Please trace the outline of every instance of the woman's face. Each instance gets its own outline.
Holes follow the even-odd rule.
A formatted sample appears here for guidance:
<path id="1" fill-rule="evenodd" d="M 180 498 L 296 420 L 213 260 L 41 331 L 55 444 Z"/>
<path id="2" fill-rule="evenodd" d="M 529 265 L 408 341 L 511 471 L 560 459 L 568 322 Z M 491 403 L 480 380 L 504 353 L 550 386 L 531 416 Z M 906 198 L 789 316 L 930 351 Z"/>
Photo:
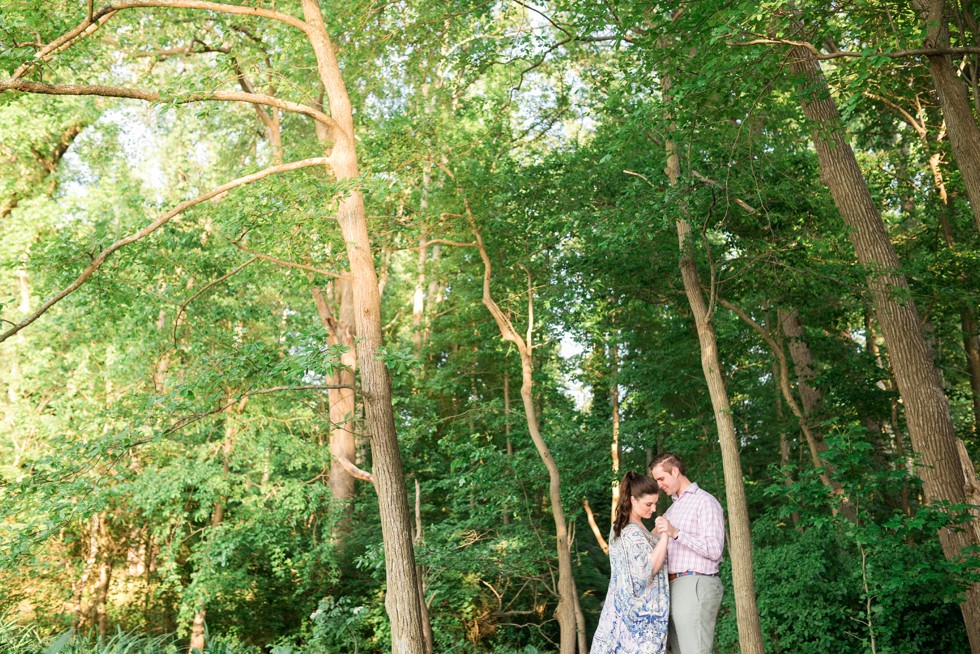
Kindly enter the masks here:
<path id="1" fill-rule="evenodd" d="M 638 498 L 631 496 L 632 509 L 633 513 L 638 517 L 643 519 L 647 519 L 651 517 L 655 510 L 658 499 L 658 493 L 644 495 Z"/>

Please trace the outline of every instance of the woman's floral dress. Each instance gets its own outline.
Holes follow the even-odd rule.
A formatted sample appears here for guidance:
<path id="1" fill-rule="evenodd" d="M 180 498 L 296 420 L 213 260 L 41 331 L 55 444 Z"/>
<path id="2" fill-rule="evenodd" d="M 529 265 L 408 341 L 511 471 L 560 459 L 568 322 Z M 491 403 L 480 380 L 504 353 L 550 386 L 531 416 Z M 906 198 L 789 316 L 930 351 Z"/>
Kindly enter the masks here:
<path id="1" fill-rule="evenodd" d="M 610 537 L 611 580 L 591 649 L 591 654 L 663 654 L 666 648 L 669 613 L 669 590 L 665 563 L 657 574 L 652 573 L 651 552 L 658 541 L 657 537 L 641 526 L 631 522 L 623 528 L 619 538 Z"/>

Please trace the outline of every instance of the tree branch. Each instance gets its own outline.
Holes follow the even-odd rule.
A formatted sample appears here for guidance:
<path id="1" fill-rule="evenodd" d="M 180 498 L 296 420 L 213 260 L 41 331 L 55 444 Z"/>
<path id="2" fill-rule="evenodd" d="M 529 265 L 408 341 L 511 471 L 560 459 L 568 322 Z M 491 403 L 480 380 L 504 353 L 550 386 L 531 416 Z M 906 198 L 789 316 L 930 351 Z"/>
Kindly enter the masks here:
<path id="1" fill-rule="evenodd" d="M 609 546 L 599 529 L 587 498 L 583 498 L 583 506 L 586 512 L 587 518 L 594 535 L 604 553 L 608 555 L 609 553 Z"/>
<path id="2" fill-rule="evenodd" d="M 177 331 L 180 321 L 186 310 L 187 305 L 204 293 L 210 288 L 233 276 L 246 267 L 258 260 L 258 257 L 253 257 L 228 273 L 210 282 L 204 286 L 185 301 L 180 304 L 174 321 L 174 339 L 175 345 L 177 340 Z"/>
<path id="3" fill-rule="evenodd" d="M 76 290 L 103 265 L 110 255 L 120 249 L 149 235 L 185 210 L 239 186 L 260 180 L 271 175 L 316 165 L 327 165 L 330 161 L 325 157 L 318 157 L 267 168 L 229 182 L 195 198 L 181 203 L 137 232 L 118 240 L 97 254 L 90 265 L 68 286 L 43 304 L 34 313 L 4 332 L 0 333 L 0 342 L 4 341 L 35 321 L 57 303 Z"/>
<path id="4" fill-rule="evenodd" d="M 727 187 L 722 185 L 716 181 L 707 177 L 692 169 L 691 174 L 700 181 L 710 186 L 721 189 L 726 193 L 726 197 L 728 197 L 728 191 Z M 750 215 L 754 215 L 758 213 L 756 209 L 739 198 L 735 197 L 731 198 L 735 203 Z"/>
<path id="5" fill-rule="evenodd" d="M 877 52 L 837 51 L 829 53 L 825 53 L 809 42 L 778 39 L 761 38 L 743 42 L 729 42 L 728 45 L 741 47 L 759 45 L 785 45 L 804 48 L 810 51 L 817 60 L 829 60 L 843 58 L 860 58 L 883 57 L 895 59 L 918 56 L 938 56 L 964 54 L 980 54 L 980 46 L 969 46 L 942 48 L 919 48 L 893 51 L 889 52 Z"/>
<path id="6" fill-rule="evenodd" d="M 347 276 L 346 274 L 329 271 L 305 264 L 286 261 L 261 253 L 252 250 L 242 245 L 239 241 L 230 239 L 223 235 L 222 236 L 237 248 L 260 259 L 268 261 L 284 267 L 300 269 L 333 278 L 343 278 Z"/>
<path id="7" fill-rule="evenodd" d="M 524 340 L 516 330 L 510 320 L 503 312 L 493 298 L 491 291 L 492 265 L 481 235 L 477 227 L 467 200 L 464 199 L 467 217 L 476 238 L 478 249 L 484 265 L 483 302 L 495 319 L 503 339 L 514 343 L 522 355 L 529 350 Z"/>
<path id="8" fill-rule="evenodd" d="M 328 127 L 335 141 L 344 138 L 342 130 L 333 118 L 312 107 L 266 95 L 234 91 L 217 91 L 210 93 L 200 93 L 179 97 L 168 98 L 157 92 L 111 85 L 50 84 L 19 79 L 15 77 L 0 81 L 0 93 L 10 89 L 28 93 L 52 95 L 88 95 L 134 99 L 150 102 L 170 102 L 177 104 L 206 101 L 243 102 L 274 107 L 307 116 Z"/>
<path id="9" fill-rule="evenodd" d="M 41 48 L 35 56 L 35 60 L 22 65 L 13 73 L 13 78 L 20 78 L 37 65 L 50 60 L 52 56 L 68 48 L 77 40 L 95 31 L 116 13 L 121 10 L 136 8 L 164 8 L 191 9 L 239 15 L 244 15 L 268 18 L 295 27 L 310 35 L 312 28 L 302 20 L 283 13 L 268 9 L 194 0 L 131 0 L 111 3 L 94 12 L 89 9 L 87 18 L 73 29 Z"/>
<path id="10" fill-rule="evenodd" d="M 341 455 L 335 455 L 335 458 L 340 465 L 353 477 L 357 479 L 361 479 L 369 482 L 373 484 L 374 482 L 372 474 L 359 468 L 345 457 Z"/>

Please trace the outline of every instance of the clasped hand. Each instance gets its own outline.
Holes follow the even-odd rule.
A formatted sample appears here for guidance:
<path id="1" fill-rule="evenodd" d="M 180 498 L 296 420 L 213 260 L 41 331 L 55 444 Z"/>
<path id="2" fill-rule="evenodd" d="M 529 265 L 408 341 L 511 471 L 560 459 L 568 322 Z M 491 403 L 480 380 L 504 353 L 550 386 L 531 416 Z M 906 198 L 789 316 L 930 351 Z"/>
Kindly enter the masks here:
<path id="1" fill-rule="evenodd" d="M 672 529 L 672 526 L 668 519 L 662 516 L 656 517 L 653 532 L 659 535 L 669 535 Z"/>

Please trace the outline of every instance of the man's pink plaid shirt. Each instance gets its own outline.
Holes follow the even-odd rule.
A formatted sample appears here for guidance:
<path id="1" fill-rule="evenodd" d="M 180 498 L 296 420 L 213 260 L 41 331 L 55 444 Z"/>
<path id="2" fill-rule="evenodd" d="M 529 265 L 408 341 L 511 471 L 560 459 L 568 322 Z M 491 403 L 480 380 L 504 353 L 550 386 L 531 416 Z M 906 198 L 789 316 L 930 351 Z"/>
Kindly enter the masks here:
<path id="1" fill-rule="evenodd" d="M 677 540 L 669 538 L 667 558 L 669 573 L 694 572 L 705 574 L 718 574 L 724 542 L 724 520 L 722 507 L 716 498 L 693 482 L 682 494 L 674 497 L 671 505 L 664 515 L 672 525 L 680 530 Z"/>

